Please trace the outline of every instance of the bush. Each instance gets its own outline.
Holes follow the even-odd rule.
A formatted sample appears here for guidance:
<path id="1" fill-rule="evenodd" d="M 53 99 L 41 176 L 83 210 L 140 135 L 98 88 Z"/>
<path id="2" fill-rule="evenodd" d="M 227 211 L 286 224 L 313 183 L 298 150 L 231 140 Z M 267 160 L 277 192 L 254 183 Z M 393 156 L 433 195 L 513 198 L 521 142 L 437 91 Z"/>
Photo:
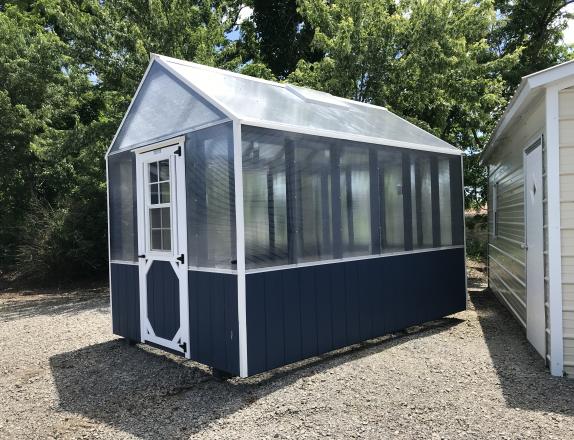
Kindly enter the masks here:
<path id="1" fill-rule="evenodd" d="M 107 246 L 105 198 L 96 197 L 87 201 L 71 201 L 67 206 L 55 208 L 46 202 L 33 198 L 24 222 L 21 228 L 20 243 L 17 249 L 16 262 L 16 269 L 18 277 L 33 281 L 60 280 L 64 278 L 76 278 L 87 274 L 91 277 L 103 275 L 107 267 Z"/>
<path id="2" fill-rule="evenodd" d="M 480 261 L 485 261 L 487 257 L 488 235 L 488 218 L 486 214 L 477 214 L 469 215 L 465 215 L 466 239 L 466 252 L 468 257 Z"/>

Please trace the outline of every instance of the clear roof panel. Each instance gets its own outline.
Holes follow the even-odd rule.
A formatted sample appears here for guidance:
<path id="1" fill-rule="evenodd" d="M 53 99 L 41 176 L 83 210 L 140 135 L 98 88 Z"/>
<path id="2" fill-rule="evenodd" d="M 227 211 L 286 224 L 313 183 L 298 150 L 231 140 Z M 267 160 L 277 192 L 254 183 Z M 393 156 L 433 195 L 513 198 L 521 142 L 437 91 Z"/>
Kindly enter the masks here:
<path id="1" fill-rule="evenodd" d="M 384 108 L 355 102 L 337 97 L 326 93 L 300 87 L 266 81 L 167 57 L 158 57 L 171 69 L 204 93 L 218 102 L 236 116 L 242 119 L 261 122 L 285 124 L 302 129 L 312 129 L 332 131 L 350 135 L 367 136 L 381 140 L 405 142 L 427 146 L 457 150 L 453 146 L 390 112 Z"/>
<path id="2" fill-rule="evenodd" d="M 224 114 L 197 94 L 189 87 L 158 63 L 153 63 L 137 95 L 113 144 L 111 151 L 136 147 L 178 133 L 227 118 Z"/>

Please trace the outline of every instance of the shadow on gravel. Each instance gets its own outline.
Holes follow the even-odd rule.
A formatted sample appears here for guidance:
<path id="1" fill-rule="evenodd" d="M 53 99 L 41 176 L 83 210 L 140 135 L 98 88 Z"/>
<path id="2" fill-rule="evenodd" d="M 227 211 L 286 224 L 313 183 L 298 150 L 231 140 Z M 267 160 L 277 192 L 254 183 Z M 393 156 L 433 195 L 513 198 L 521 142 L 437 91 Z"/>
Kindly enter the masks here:
<path id="1" fill-rule="evenodd" d="M 107 288 L 96 288 L 92 289 L 85 289 L 63 293 L 22 294 L 16 297 L 4 299 L 0 305 L 0 321 L 9 321 L 43 315 L 52 315 L 76 313 L 88 310 L 97 309 L 106 310 L 109 306 L 109 292 Z"/>
<path id="2" fill-rule="evenodd" d="M 372 355 L 415 338 L 423 338 L 446 330 L 462 321 L 455 318 L 446 318 L 424 325 L 411 328 L 406 331 L 370 341 L 250 378 L 221 381 L 213 377 L 203 366 L 149 348 L 131 347 L 122 340 L 114 340 L 50 357 L 50 366 L 59 398 L 60 409 L 103 422 L 121 430 L 142 438 L 186 438 L 201 431 L 219 419 L 224 418 L 250 405 L 259 399 L 300 379 L 320 373 L 352 360 Z"/>
<path id="3" fill-rule="evenodd" d="M 475 308 L 493 363 L 499 377 L 503 394 L 509 407 L 538 411 L 560 413 L 572 416 L 574 412 L 574 380 L 570 379 L 553 377 L 546 368 L 543 360 L 529 343 L 521 326 L 509 312 L 488 289 L 469 291 L 471 305 Z"/>

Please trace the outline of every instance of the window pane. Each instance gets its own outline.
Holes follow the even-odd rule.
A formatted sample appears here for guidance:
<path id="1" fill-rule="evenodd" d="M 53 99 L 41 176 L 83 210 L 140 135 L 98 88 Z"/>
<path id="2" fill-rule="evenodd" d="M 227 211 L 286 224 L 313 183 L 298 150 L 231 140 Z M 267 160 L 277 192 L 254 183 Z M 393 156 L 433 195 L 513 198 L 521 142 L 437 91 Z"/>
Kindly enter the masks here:
<path id="1" fill-rule="evenodd" d="M 157 162 L 153 162 L 149 164 L 149 182 L 156 182 L 158 181 Z"/>
<path id="2" fill-rule="evenodd" d="M 159 203 L 158 192 L 158 188 L 159 190 L 158 184 L 151 184 L 150 187 L 150 203 L 153 204 L 157 204 Z"/>
<path id="3" fill-rule="evenodd" d="M 170 201 L 170 183 L 168 182 L 164 182 L 159 184 L 160 190 L 160 203 L 169 203 Z"/>
<path id="4" fill-rule="evenodd" d="M 162 229 L 162 249 L 165 251 L 170 251 L 171 249 L 171 230 L 169 229 Z"/>
<path id="5" fill-rule="evenodd" d="M 342 224 L 343 257 L 362 255 L 368 255 L 370 251 L 371 240 L 370 217 L 370 183 L 368 147 L 359 148 L 344 148 L 341 155 L 341 163 L 340 167 Z"/>
<path id="6" fill-rule="evenodd" d="M 153 229 L 155 230 L 151 230 L 151 249 L 154 250 L 162 250 L 161 239 L 161 230 L 157 230 Z"/>
<path id="7" fill-rule="evenodd" d="M 150 209 L 150 214 L 151 228 L 153 229 L 157 229 L 161 228 L 161 214 L 160 209 L 154 208 L 156 209 Z"/>
<path id="8" fill-rule="evenodd" d="M 170 160 L 166 159 L 159 162 L 159 177 L 160 181 L 168 181 L 169 179 L 169 161 Z"/>
<path id="9" fill-rule="evenodd" d="M 383 251 L 393 251 L 404 250 L 404 222 L 403 199 L 402 162 L 402 154 L 398 152 L 384 151 L 379 153 L 379 165 L 382 175 L 380 182 L 383 187 L 381 191 L 381 208 L 384 229 L 383 227 L 382 243 Z"/>
<path id="10" fill-rule="evenodd" d="M 171 228 L 170 217 L 170 208 L 161 208 L 161 227 L 164 228 Z"/>
<path id="11" fill-rule="evenodd" d="M 451 189 L 450 160 L 446 158 L 442 158 L 438 160 L 439 188 L 440 226 L 441 246 L 447 246 L 452 244 L 452 234 Z"/>

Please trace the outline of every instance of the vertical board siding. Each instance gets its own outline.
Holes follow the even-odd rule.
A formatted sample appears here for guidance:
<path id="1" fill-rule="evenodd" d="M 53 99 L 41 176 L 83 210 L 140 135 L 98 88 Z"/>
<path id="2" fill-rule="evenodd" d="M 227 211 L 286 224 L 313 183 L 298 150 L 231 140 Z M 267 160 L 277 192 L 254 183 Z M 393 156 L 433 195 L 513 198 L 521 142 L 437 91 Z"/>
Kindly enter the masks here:
<path id="1" fill-rule="evenodd" d="M 561 215 L 560 220 L 561 226 L 562 278 L 563 312 L 563 338 L 564 370 L 568 376 L 574 376 L 574 87 L 559 92 L 559 120 L 560 131 L 559 138 L 560 152 L 560 203 Z"/>
<path id="2" fill-rule="evenodd" d="M 237 275 L 197 271 L 188 271 L 189 304 L 190 346 L 190 356 L 193 360 L 235 375 L 239 375 L 239 362 L 237 286 Z"/>
<path id="3" fill-rule="evenodd" d="M 489 285 L 491 289 L 509 309 L 522 325 L 526 326 L 526 251 L 520 247 L 525 241 L 524 178 L 523 151 L 544 128 L 544 104 L 539 102 L 533 104 L 530 110 L 508 130 L 513 134 L 501 140 L 489 160 L 489 206 L 494 206 L 493 195 L 493 187 L 498 184 L 497 211 L 497 233 L 494 235 L 494 216 L 491 208 L 488 213 L 489 242 L 488 251 Z"/>
<path id="4" fill-rule="evenodd" d="M 179 279 L 174 270 L 170 262 L 156 260 L 151 263 L 151 266 L 146 276 L 147 282 L 147 312 L 150 323 L 156 336 L 169 340 L 173 339 L 180 327 L 180 307 L 179 303 L 180 295 L 180 288 Z"/>
<path id="5" fill-rule="evenodd" d="M 110 269 L 112 308 L 112 325 L 114 334 L 136 341 L 140 341 L 140 314 L 139 291 L 139 269 L 137 265 L 111 263 Z"/>
<path id="6" fill-rule="evenodd" d="M 248 361 L 248 374 L 252 375 L 362 341 L 464 310 L 466 305 L 464 248 L 444 250 L 296 268 L 248 274 L 246 278 Z"/>

